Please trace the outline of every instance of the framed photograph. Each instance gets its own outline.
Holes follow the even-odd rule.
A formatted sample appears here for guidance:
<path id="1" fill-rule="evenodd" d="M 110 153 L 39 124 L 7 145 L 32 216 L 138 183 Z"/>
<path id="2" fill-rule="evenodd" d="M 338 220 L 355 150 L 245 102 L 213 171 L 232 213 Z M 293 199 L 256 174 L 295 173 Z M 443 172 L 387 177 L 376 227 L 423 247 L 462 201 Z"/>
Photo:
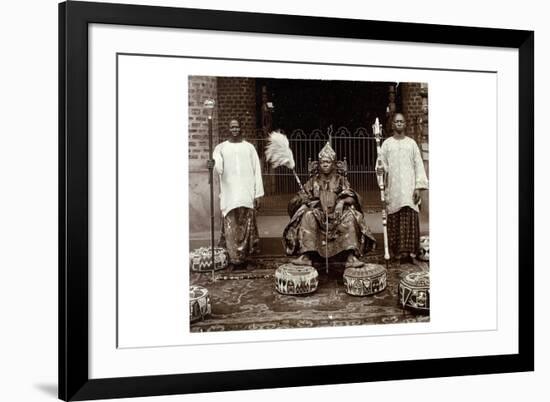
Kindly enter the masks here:
<path id="1" fill-rule="evenodd" d="M 69 1 L 59 6 L 59 397 L 64 400 L 100 399 L 527 371 L 534 370 L 534 32 L 511 30 Z"/>

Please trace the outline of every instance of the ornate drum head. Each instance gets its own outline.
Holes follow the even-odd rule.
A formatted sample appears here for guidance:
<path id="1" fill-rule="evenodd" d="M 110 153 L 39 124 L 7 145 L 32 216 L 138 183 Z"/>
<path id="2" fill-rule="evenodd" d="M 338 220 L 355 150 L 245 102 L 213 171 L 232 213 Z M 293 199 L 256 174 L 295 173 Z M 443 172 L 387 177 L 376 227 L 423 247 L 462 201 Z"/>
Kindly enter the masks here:
<path id="1" fill-rule="evenodd" d="M 204 318 L 207 315 L 211 313 L 211 303 L 209 293 L 207 289 L 201 286 L 190 286 L 189 294 L 189 298 L 190 318 L 191 322 Z"/>
<path id="2" fill-rule="evenodd" d="M 318 272 L 313 266 L 301 266 L 290 263 L 279 266 L 275 272 L 275 286 L 277 291 L 282 294 L 291 295 L 307 294 L 316 291 L 318 284 Z"/>
<path id="3" fill-rule="evenodd" d="M 399 284 L 399 300 L 402 307 L 408 307 L 420 310 L 429 310 L 430 306 L 430 291 L 429 272 L 414 272 L 408 274 L 402 278 Z"/>
<path id="4" fill-rule="evenodd" d="M 386 288 L 387 278 L 386 268 L 379 264 L 366 264 L 361 267 L 355 268 L 346 268 L 343 276 L 346 293 L 353 296 L 366 296 L 381 292 Z"/>
<path id="5" fill-rule="evenodd" d="M 190 252 L 190 267 L 192 271 L 199 272 L 205 272 L 212 271 L 213 268 L 215 271 L 223 269 L 228 266 L 228 258 L 227 251 L 223 248 L 218 247 L 214 248 L 214 260 L 215 264 L 212 268 L 212 253 L 210 247 L 201 247 Z"/>
<path id="6" fill-rule="evenodd" d="M 344 272 L 343 277 L 346 294 L 347 293 L 354 296 L 365 296 L 381 292 L 386 288 L 387 280 L 387 271 L 382 265 L 369 263 L 357 268 L 347 268 Z"/>
<path id="7" fill-rule="evenodd" d="M 425 261 L 429 261 L 429 236 L 421 236 L 420 239 L 419 250 L 418 259 Z"/>

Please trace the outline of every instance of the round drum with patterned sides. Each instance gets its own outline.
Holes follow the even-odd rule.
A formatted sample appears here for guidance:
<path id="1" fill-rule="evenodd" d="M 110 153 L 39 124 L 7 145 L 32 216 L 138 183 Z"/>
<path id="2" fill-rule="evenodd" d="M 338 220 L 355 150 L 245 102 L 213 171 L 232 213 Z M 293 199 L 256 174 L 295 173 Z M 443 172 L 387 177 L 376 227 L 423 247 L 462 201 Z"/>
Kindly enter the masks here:
<path id="1" fill-rule="evenodd" d="M 387 280 L 387 271 L 383 265 L 367 263 L 360 267 L 354 268 L 348 268 L 344 270 L 343 279 L 346 293 L 355 296 L 365 296 L 374 294 L 382 291 L 386 288 Z"/>
<path id="2" fill-rule="evenodd" d="M 212 271 L 212 255 L 210 247 L 201 247 L 190 252 L 190 266 L 192 271 L 199 272 L 205 272 Z M 228 256 L 227 252 L 224 248 L 216 247 L 214 250 L 214 258 L 215 264 L 214 271 L 220 270 L 225 268 L 228 264 Z"/>
<path id="3" fill-rule="evenodd" d="M 420 310 L 429 310 L 430 306 L 430 293 L 429 272 L 414 272 L 406 275 L 402 278 L 399 284 L 399 301 L 402 306 Z"/>
<path id="4" fill-rule="evenodd" d="M 279 293 L 287 295 L 296 295 L 312 293 L 317 289 L 318 283 L 318 272 L 313 266 L 301 266 L 288 263 L 278 267 L 275 272 L 275 283 L 276 289 Z"/>
<path id="5" fill-rule="evenodd" d="M 429 236 L 421 236 L 420 239 L 419 250 L 418 255 L 418 259 L 421 260 L 425 261 L 429 261 Z"/>
<path id="6" fill-rule="evenodd" d="M 207 315 L 211 313 L 211 303 L 209 293 L 207 289 L 201 286 L 190 286 L 190 295 L 189 302 L 190 314 L 190 318 L 191 322 L 202 319 Z"/>

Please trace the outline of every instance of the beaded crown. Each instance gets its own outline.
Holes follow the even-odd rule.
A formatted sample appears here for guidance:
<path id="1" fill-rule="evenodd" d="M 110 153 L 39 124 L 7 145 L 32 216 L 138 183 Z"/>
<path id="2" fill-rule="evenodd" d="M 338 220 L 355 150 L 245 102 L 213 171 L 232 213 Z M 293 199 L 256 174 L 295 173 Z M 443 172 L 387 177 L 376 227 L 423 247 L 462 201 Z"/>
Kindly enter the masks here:
<path id="1" fill-rule="evenodd" d="M 331 146 L 329 142 L 327 142 L 323 148 L 321 150 L 318 155 L 319 160 L 324 159 L 328 159 L 332 161 L 336 161 L 336 153 Z"/>

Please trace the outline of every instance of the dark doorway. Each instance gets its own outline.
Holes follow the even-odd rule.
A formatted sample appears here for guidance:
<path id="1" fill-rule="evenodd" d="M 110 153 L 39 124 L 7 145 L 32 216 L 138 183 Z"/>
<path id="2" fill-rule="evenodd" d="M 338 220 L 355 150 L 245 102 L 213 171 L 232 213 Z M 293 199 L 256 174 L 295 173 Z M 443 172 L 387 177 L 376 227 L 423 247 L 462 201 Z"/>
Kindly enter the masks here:
<path id="1" fill-rule="evenodd" d="M 263 90 L 267 94 L 267 98 L 274 106 L 271 116 L 271 130 L 281 130 L 287 135 L 296 163 L 295 171 L 304 183 L 308 178 L 308 162 L 317 158 L 318 153 L 327 141 L 330 127 L 331 143 L 339 160 L 346 160 L 348 168 L 347 177 L 351 185 L 361 196 L 365 204 L 379 206 L 379 196 L 375 173 L 376 144 L 372 135 L 372 125 L 377 117 L 383 126 L 386 121 L 386 108 L 388 107 L 390 86 L 396 86 L 394 82 L 380 82 L 286 79 L 257 79 L 256 83 L 257 117 L 258 115 L 256 144 L 264 165 L 265 211 L 286 213 L 286 206 L 290 198 L 298 189 L 295 178 L 286 168 L 271 169 L 262 157 L 265 144 L 263 138 L 267 133 L 263 130 L 261 118 L 262 96 Z M 401 105 L 401 95 L 399 86 L 397 86 L 395 104 Z"/>
<path id="2" fill-rule="evenodd" d="M 369 131 L 377 116 L 381 123 L 385 122 L 386 110 L 388 103 L 389 86 L 397 84 L 393 82 L 340 81 L 332 80 L 269 79 L 259 78 L 256 83 L 257 99 L 257 105 L 261 106 L 261 89 L 265 86 L 270 101 L 274 103 L 273 124 L 273 129 L 280 129 L 289 134 L 295 130 L 300 129 L 307 133 L 311 133 L 314 129 L 319 129 L 325 132 L 331 124 L 334 129 L 345 127 L 352 133 L 361 127 L 365 128 Z M 396 97 L 396 104 L 401 105 L 400 87 L 397 86 Z M 257 116 L 262 115 L 258 110 Z"/>

